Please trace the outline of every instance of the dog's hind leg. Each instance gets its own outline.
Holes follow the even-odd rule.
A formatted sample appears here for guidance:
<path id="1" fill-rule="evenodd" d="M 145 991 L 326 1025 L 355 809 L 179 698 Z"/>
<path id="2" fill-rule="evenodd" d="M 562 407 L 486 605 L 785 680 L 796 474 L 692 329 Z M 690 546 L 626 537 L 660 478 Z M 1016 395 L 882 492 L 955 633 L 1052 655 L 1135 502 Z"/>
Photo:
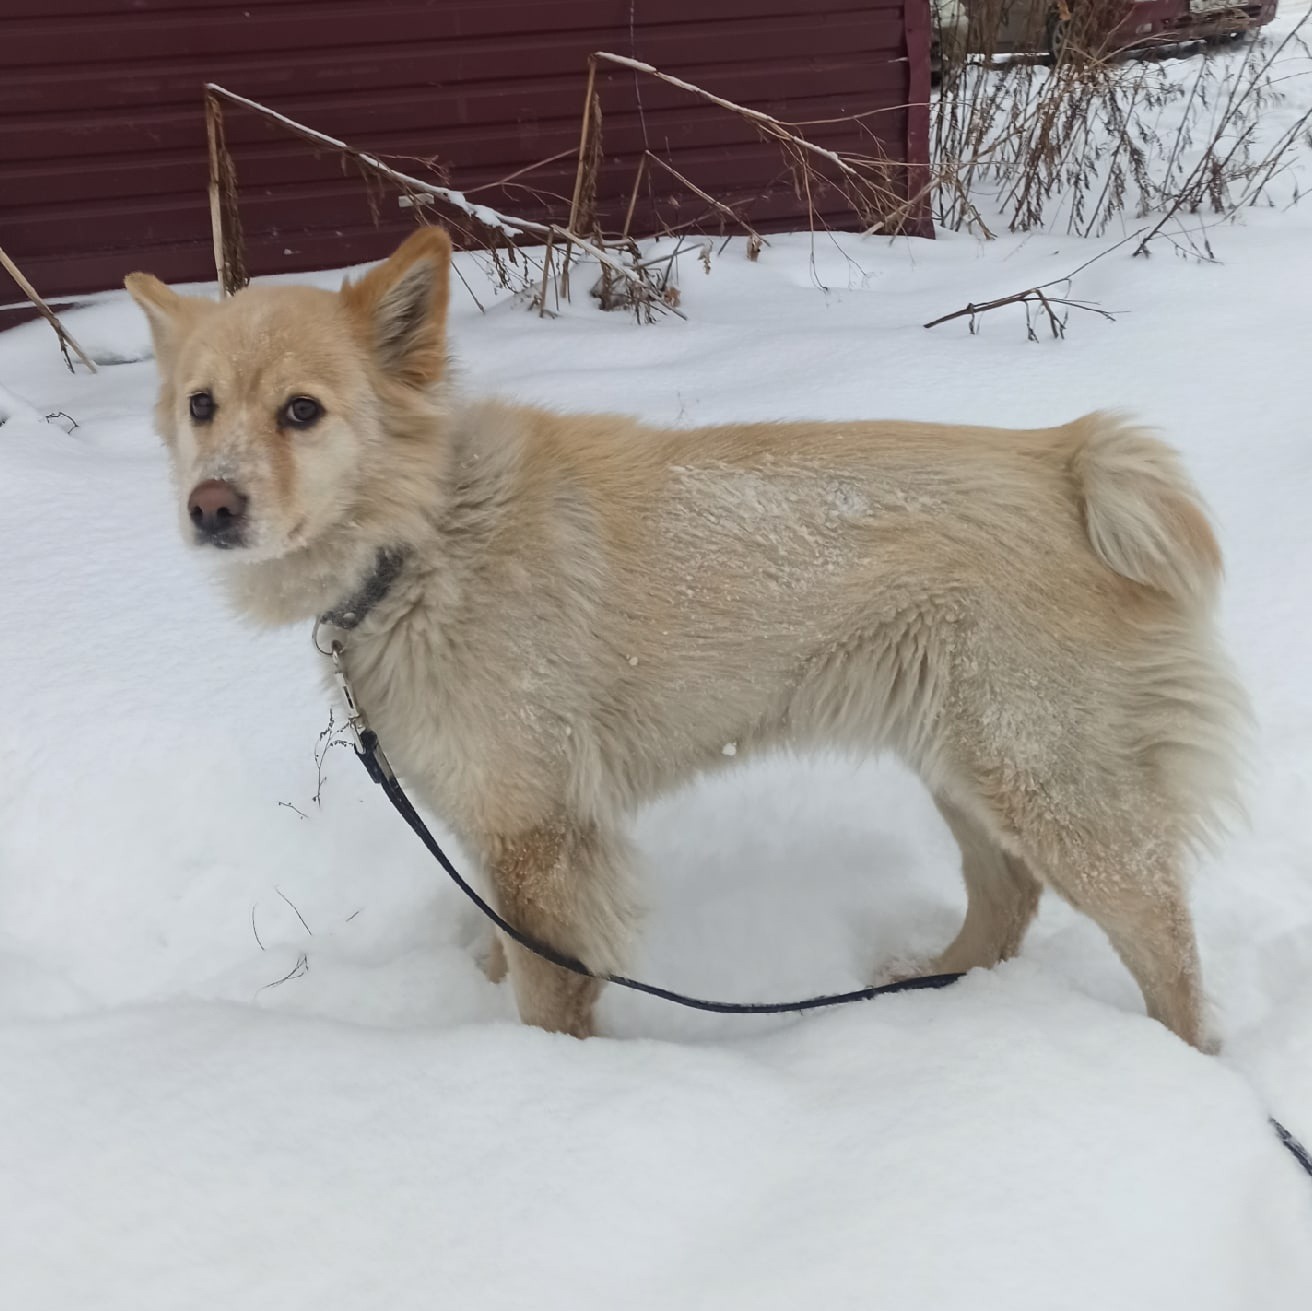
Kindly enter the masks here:
<path id="1" fill-rule="evenodd" d="M 1050 789 L 1037 787 L 995 795 L 996 808 L 1011 845 L 1023 853 L 1032 871 L 1076 909 L 1098 923 L 1141 988 L 1148 1014 L 1201 1051 L 1215 1048 L 1206 1030 L 1199 960 L 1184 878 L 1182 842 L 1170 832 L 1170 805 L 1164 797 L 1152 802 L 1140 794 L 1132 804 L 1090 793 L 1098 808 L 1081 805 L 1071 810 L 1053 811 Z"/>
<path id="2" fill-rule="evenodd" d="M 1177 858 L 1151 843 L 1138 850 L 1086 850 L 1051 863 L 1046 872 L 1052 886 L 1074 907 L 1098 923 L 1141 988 L 1149 1015 L 1172 1030 L 1187 1043 L 1206 1051 L 1215 1050 L 1216 1044 L 1206 1030 L 1200 965 L 1187 894 Z"/>
<path id="3" fill-rule="evenodd" d="M 628 848 L 621 837 L 596 825 L 562 817 L 510 838 L 496 838 L 489 843 L 489 869 L 501 914 L 521 932 L 578 960 L 597 973 L 614 972 L 622 963 L 632 921 L 628 892 Z M 509 969 L 521 1020 L 545 1029 L 584 1038 L 593 1032 L 593 1008 L 601 983 L 558 967 L 512 942 L 505 943 Z"/>
<path id="4" fill-rule="evenodd" d="M 967 914 L 958 936 L 932 964 L 931 973 L 956 973 L 979 967 L 988 968 L 1015 955 L 1038 906 L 1042 886 L 1020 857 L 1005 852 L 985 826 L 942 795 L 935 795 L 935 803 L 962 851 L 962 870 L 967 892 Z"/>

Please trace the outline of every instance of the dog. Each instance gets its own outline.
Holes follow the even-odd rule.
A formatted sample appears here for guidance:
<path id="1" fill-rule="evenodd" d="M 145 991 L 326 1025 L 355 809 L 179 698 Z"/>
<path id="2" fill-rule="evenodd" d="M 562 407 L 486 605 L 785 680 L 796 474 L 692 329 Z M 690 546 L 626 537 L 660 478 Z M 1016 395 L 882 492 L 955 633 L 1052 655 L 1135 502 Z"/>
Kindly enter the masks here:
<path id="1" fill-rule="evenodd" d="M 358 700 L 398 771 L 475 856 L 503 917 L 602 973 L 621 969 L 637 921 L 627 820 L 640 805 L 700 774 L 772 750 L 894 751 L 921 776 L 960 847 L 968 905 L 961 930 L 931 967 L 937 973 L 992 966 L 1016 953 L 1045 886 L 1100 925 L 1141 988 L 1148 1013 L 1193 1046 L 1210 1049 L 1185 865 L 1238 807 L 1237 768 L 1247 706 L 1213 628 L 1222 557 L 1203 505 L 1172 449 L 1113 414 L 1030 432 L 897 421 L 754 423 L 666 430 L 614 415 L 571 415 L 458 395 L 449 378 L 446 333 L 451 242 L 440 228 L 419 228 L 387 260 L 336 292 L 302 286 L 250 287 L 219 303 L 181 296 L 145 273 L 125 279 L 152 330 L 159 376 L 156 424 L 171 457 L 184 536 L 200 550 L 222 552 L 227 589 L 238 610 L 263 625 L 326 623 L 341 646 Z M 599 985 L 503 943 L 522 1021 L 576 1036 L 590 1035 Z"/>

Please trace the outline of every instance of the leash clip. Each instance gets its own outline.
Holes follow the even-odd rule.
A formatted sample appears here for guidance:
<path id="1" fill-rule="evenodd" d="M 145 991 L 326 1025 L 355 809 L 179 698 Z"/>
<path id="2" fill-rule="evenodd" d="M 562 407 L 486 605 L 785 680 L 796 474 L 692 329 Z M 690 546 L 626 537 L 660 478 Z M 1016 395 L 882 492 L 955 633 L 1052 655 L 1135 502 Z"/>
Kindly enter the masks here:
<path id="1" fill-rule="evenodd" d="M 352 736 L 356 753 L 376 781 L 395 778 L 393 772 L 376 734 L 368 727 L 364 714 L 356 699 L 353 688 L 345 668 L 342 644 L 333 639 L 326 649 L 319 641 L 320 623 L 316 623 L 312 638 L 317 649 L 332 660 L 335 683 L 347 710 L 346 722 Z"/>

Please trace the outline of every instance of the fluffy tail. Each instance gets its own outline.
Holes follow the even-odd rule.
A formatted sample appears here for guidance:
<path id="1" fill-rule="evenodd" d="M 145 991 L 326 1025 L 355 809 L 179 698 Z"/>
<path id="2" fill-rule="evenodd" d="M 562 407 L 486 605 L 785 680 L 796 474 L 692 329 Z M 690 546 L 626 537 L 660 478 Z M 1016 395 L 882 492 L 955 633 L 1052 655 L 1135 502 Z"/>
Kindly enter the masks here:
<path id="1" fill-rule="evenodd" d="M 1086 529 L 1093 550 L 1108 567 L 1125 578 L 1161 591 L 1182 602 L 1205 603 L 1213 597 L 1223 569 L 1220 551 L 1202 501 L 1175 451 L 1117 416 L 1096 413 L 1076 421 L 1069 429 L 1074 446 L 1070 467 L 1083 500 Z"/>

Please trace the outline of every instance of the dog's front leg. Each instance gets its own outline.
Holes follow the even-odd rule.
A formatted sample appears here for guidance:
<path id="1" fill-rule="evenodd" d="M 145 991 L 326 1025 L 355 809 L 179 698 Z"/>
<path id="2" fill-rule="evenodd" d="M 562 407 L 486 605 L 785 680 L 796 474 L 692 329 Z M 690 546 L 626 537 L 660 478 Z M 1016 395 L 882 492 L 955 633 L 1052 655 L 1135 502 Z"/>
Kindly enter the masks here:
<path id="1" fill-rule="evenodd" d="M 621 965 L 632 921 L 628 891 L 628 850 L 623 838 L 594 824 L 560 816 L 516 835 L 494 838 L 489 842 L 488 863 L 501 915 L 520 931 L 577 958 L 597 973 L 613 972 Z M 510 972 L 521 1020 L 543 1028 L 585 1038 L 593 1032 L 593 1009 L 601 984 L 565 970 L 512 943 L 506 943 Z"/>

